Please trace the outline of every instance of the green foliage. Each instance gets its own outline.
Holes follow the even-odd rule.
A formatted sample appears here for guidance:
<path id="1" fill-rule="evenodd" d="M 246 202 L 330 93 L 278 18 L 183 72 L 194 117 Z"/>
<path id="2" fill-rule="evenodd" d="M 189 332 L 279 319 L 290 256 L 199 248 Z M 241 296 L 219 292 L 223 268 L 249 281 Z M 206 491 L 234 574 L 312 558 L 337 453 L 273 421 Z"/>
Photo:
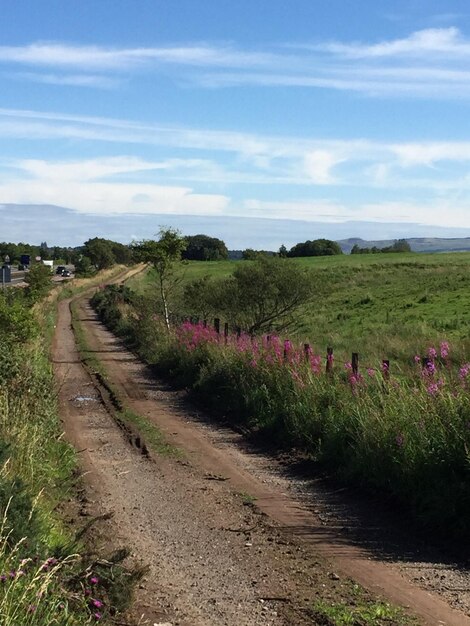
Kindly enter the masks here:
<path id="1" fill-rule="evenodd" d="M 186 244 L 186 248 L 182 253 L 182 258 L 187 260 L 208 261 L 214 261 L 223 260 L 228 258 L 228 251 L 224 242 L 219 239 L 200 234 L 201 235 L 189 236 L 185 237 Z"/>
<path id="2" fill-rule="evenodd" d="M 29 255 L 33 261 L 36 256 L 40 256 L 44 259 L 63 260 L 68 264 L 74 261 L 74 248 L 55 246 L 49 247 L 45 241 L 39 246 L 23 243 L 0 242 L 0 262 L 8 255 L 10 259 L 10 263 L 18 263 L 22 255 Z"/>
<path id="3" fill-rule="evenodd" d="M 27 284 L 26 292 L 27 296 L 31 302 L 36 302 L 45 297 L 52 287 L 51 274 L 51 268 L 40 263 L 36 263 L 31 266 L 31 268 L 25 277 L 25 281 Z"/>
<path id="4" fill-rule="evenodd" d="M 242 251 L 242 260 L 254 261 L 260 258 L 274 256 L 272 252 L 261 250 L 256 250 L 249 248 Z"/>
<path id="5" fill-rule="evenodd" d="M 364 247 L 360 248 L 358 244 L 354 245 L 351 250 L 351 254 L 366 254 L 389 253 L 407 253 L 411 252 L 411 247 L 409 243 L 404 239 L 397 239 L 392 245 L 381 248 L 374 246 L 372 248 Z"/>
<path id="6" fill-rule="evenodd" d="M 409 624 L 410 622 L 403 614 L 401 610 L 391 606 L 390 604 L 381 602 L 371 602 L 361 601 L 352 606 L 341 603 L 330 604 L 320 601 L 315 604 L 312 611 L 313 615 L 319 623 L 331 626 L 388 626 L 391 624 Z"/>
<path id="7" fill-rule="evenodd" d="M 84 243 L 84 256 L 89 258 L 92 264 L 99 270 L 105 269 L 111 267 L 115 262 L 115 258 L 111 247 L 111 243 L 104 239 L 98 238 L 93 238 Z"/>
<path id="8" fill-rule="evenodd" d="M 226 279 L 212 280 L 203 278 L 188 285 L 185 292 L 186 303 L 194 307 L 193 313 L 204 317 L 213 312 L 220 313 L 233 324 L 247 330 L 250 334 L 268 331 L 272 329 L 285 329 L 293 323 L 295 313 L 311 299 L 314 287 L 311 275 L 293 262 L 277 257 L 259 257 L 255 262 L 248 264 L 238 264 L 232 276 Z"/>
<path id="9" fill-rule="evenodd" d="M 185 324 L 169 335 L 161 332 L 161 321 L 142 314 L 140 303 L 138 308 L 118 309 L 120 332 L 157 370 L 194 394 L 200 403 L 224 419 L 244 426 L 261 435 L 261 439 L 280 446 L 301 449 L 348 481 L 363 485 L 400 504 L 423 526 L 467 540 L 470 536 L 470 490 L 468 481 L 470 440 L 470 404 L 467 387 L 459 383 L 458 369 L 448 358 L 434 378 L 444 381 L 432 387 L 418 365 L 405 376 L 394 367 L 390 381 L 385 384 L 380 371 L 380 362 L 369 362 L 370 372 L 363 369 L 364 377 L 353 381 L 341 361 L 332 376 L 325 375 L 321 354 L 306 361 L 303 349 L 288 347 L 287 356 L 283 356 L 283 342 L 271 335 L 269 347 L 259 339 L 230 336 L 226 346 L 211 328 Z"/>
<path id="10" fill-rule="evenodd" d="M 181 281 L 181 262 L 182 254 L 186 248 L 187 242 L 176 229 L 168 228 L 162 228 L 159 232 L 159 240 L 145 240 L 141 242 L 137 242 L 133 245 L 134 257 L 138 260 L 151 264 L 155 271 L 161 303 L 162 312 L 168 329 L 170 328 L 170 321 L 172 298 Z"/>
<path id="11" fill-rule="evenodd" d="M 75 270 L 76 276 L 83 277 L 90 277 L 94 275 L 97 271 L 96 266 L 92 264 L 91 259 L 87 256 L 82 255 L 77 261 L 75 265 Z"/>
<path id="12" fill-rule="evenodd" d="M 288 257 L 300 257 L 342 255 L 342 249 L 338 243 L 327 239 L 317 239 L 312 241 L 308 240 L 305 242 L 296 244 L 288 253 Z"/>
<path id="13" fill-rule="evenodd" d="M 4 359 L 9 362 L 10 345 L 13 343 L 23 343 L 29 341 L 38 334 L 38 325 L 30 308 L 26 307 L 21 296 L 16 294 L 11 298 L 8 292 L 7 296 L 0 296 L 0 363 Z M 0 371 L 2 371 L 1 364 L 0 365 Z"/>

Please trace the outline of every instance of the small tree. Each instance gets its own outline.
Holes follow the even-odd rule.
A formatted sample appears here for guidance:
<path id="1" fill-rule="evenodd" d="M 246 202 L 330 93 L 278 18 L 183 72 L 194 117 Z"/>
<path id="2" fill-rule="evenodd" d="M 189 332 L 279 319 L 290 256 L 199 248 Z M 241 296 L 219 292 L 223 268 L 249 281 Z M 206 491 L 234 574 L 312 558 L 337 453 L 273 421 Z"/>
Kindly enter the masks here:
<path id="1" fill-rule="evenodd" d="M 26 292 L 27 296 L 31 301 L 36 302 L 45 296 L 52 287 L 51 274 L 50 268 L 40 263 L 35 263 L 25 277 L 25 281 L 27 284 Z"/>
<path id="2" fill-rule="evenodd" d="M 241 326 L 251 334 L 266 332 L 273 330 L 281 331 L 295 322 L 295 313 L 310 300 L 314 292 L 313 274 L 291 260 L 268 256 L 260 257 L 250 264 L 239 264 L 231 277 L 223 279 L 202 279 L 195 281 L 186 288 L 185 294 L 198 313 L 219 313 L 234 324 Z"/>
<path id="3" fill-rule="evenodd" d="M 133 244 L 134 253 L 136 260 L 146 262 L 154 267 L 157 277 L 159 293 L 161 299 L 164 319 L 167 329 L 170 330 L 170 300 L 171 296 L 181 279 L 181 274 L 179 270 L 181 266 L 181 256 L 186 246 L 186 241 L 178 230 L 171 228 L 162 228 L 159 232 L 159 240 L 146 240 Z"/>

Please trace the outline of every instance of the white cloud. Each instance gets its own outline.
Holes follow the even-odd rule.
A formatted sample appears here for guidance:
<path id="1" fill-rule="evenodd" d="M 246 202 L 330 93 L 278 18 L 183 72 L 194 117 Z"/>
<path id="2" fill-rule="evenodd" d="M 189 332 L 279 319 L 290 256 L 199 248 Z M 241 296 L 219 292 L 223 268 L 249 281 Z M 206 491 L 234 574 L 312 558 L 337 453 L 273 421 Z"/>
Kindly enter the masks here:
<path id="1" fill-rule="evenodd" d="M 413 142 L 398 144 L 392 144 L 390 147 L 392 152 L 396 154 L 399 160 L 401 165 L 406 166 L 425 165 L 429 166 L 441 161 L 470 162 L 470 142 L 466 141 L 458 142 L 434 142 Z"/>
<path id="2" fill-rule="evenodd" d="M 282 201 L 271 201 L 252 199 L 244 201 L 238 208 L 238 214 L 248 217 L 267 217 L 275 219 L 287 219 L 326 222 L 340 222 L 353 219 L 357 212 L 341 203 L 337 203 L 325 198 L 326 199 Z"/>
<path id="3" fill-rule="evenodd" d="M 0 109 L 0 138 L 38 140 L 38 154 L 42 152 L 39 141 L 82 140 L 81 150 L 90 148 L 95 155 L 98 144 L 115 144 L 121 147 L 130 146 L 133 153 L 139 150 L 136 146 L 155 146 L 164 155 L 161 159 L 145 160 L 132 155 L 64 161 L 56 163 L 33 158 L 19 165 L 31 174 L 39 174 L 44 178 L 53 176 L 67 179 L 81 175 L 97 178 L 141 171 L 165 170 L 166 179 L 202 181 L 215 184 L 252 183 L 252 184 L 377 186 L 402 188 L 419 187 L 426 190 L 468 187 L 462 168 L 470 164 L 470 141 L 385 142 L 373 141 L 363 139 L 325 140 L 321 138 L 251 134 L 229 131 L 142 124 L 126 120 L 100 118 L 41 112 Z M 191 158 L 175 158 L 181 149 L 190 150 Z M 432 166 L 434 170 L 431 180 L 423 168 Z M 458 164 L 459 168 L 450 169 L 449 164 Z"/>
<path id="4" fill-rule="evenodd" d="M 79 74 L 49 74 L 30 72 L 22 72 L 12 75 L 16 78 L 23 80 L 23 79 L 34 82 L 62 86 L 86 87 L 104 89 L 112 89 L 116 88 L 122 84 L 122 80 L 111 77 L 101 75 Z"/>
<path id="5" fill-rule="evenodd" d="M 71 45 L 67 43 L 34 43 L 23 46 L 0 46 L 0 63 L 38 68 L 55 68 L 55 73 L 26 72 L 23 78 L 56 84 L 92 87 L 117 87 L 116 75 L 130 77 L 136 72 L 159 72 L 162 68 L 180 84 L 186 82 L 210 88 L 230 86 L 252 85 L 270 87 L 295 87 L 351 91 L 374 97 L 470 98 L 468 61 L 470 57 L 470 41 L 456 27 L 427 29 L 414 32 L 405 37 L 374 43 L 323 42 L 303 45 L 272 45 L 263 49 L 246 49 L 232 45 L 219 46 L 207 44 L 133 48 Z M 103 84 L 96 76 L 103 75 Z"/>
<path id="6" fill-rule="evenodd" d="M 366 221 L 384 223 L 402 223 L 432 225 L 437 226 L 470 228 L 470 205 L 460 204 L 443 200 L 418 202 L 407 201 L 403 202 L 349 203 L 334 202 L 326 198 L 321 200 L 263 201 L 253 199 L 247 200 L 241 205 L 237 214 L 246 217 L 266 217 L 282 219 L 302 220 L 316 222 L 339 223 L 347 221 Z"/>
<path id="7" fill-rule="evenodd" d="M 341 163 L 344 159 L 336 155 L 333 152 L 319 149 L 309 152 L 305 155 L 304 164 L 305 171 L 308 177 L 315 183 L 320 185 L 331 184 L 335 182 L 331 171 L 335 165 Z"/>
<path id="8" fill-rule="evenodd" d="M 84 68 L 104 71 L 129 69 L 146 65 L 150 63 L 161 63 L 196 66 L 233 67 L 263 66 L 272 64 L 276 57 L 269 53 L 247 52 L 227 47 L 217 47 L 206 45 L 200 45 L 136 48 L 106 48 L 98 46 L 84 46 L 53 42 L 47 43 L 40 42 L 24 46 L 0 46 L 0 62 L 14 63 L 47 67 L 78 68 Z"/>
<path id="9" fill-rule="evenodd" d="M 405 38 L 382 42 L 375 44 L 349 44 L 335 43 L 318 45 L 317 49 L 354 58 L 372 58 L 425 56 L 441 54 L 456 57 L 470 57 L 470 43 L 464 39 L 459 30 L 453 26 L 448 28 L 436 28 L 417 31 Z"/>
<path id="10" fill-rule="evenodd" d="M 221 215 L 229 202 L 224 195 L 194 193 L 191 188 L 146 184 L 110 183 L 65 181 L 41 179 L 37 180 L 29 180 L 17 179 L 0 185 L 0 195 L 4 203 L 27 204 L 50 204 L 69 207 L 83 213 L 104 215 L 111 214 L 172 214 Z"/>

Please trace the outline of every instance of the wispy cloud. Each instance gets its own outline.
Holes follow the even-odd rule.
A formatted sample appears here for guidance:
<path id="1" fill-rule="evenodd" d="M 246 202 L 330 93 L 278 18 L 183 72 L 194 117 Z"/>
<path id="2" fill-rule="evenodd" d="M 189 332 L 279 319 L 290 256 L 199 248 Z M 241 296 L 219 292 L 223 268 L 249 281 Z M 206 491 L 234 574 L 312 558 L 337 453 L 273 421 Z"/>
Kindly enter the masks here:
<path id="1" fill-rule="evenodd" d="M 267 52 L 245 51 L 227 46 L 217 47 L 209 45 L 135 48 L 106 48 L 98 46 L 83 46 L 52 42 L 50 43 L 36 43 L 25 46 L 0 46 L 0 62 L 23 64 L 44 67 L 85 68 L 99 70 L 124 70 L 152 64 L 171 64 L 208 67 L 225 67 L 270 66 L 278 60 L 277 56 Z"/>
<path id="2" fill-rule="evenodd" d="M 456 27 L 435 28 L 418 31 L 404 38 L 370 44 L 358 43 L 349 44 L 339 43 L 320 44 L 316 46 L 311 46 L 310 49 L 334 53 L 342 57 L 357 58 L 383 58 L 398 57 L 402 58 L 425 57 L 440 55 L 459 59 L 470 57 L 470 42 L 466 40 Z"/>
<path id="3" fill-rule="evenodd" d="M 211 88 L 247 85 L 266 87 L 296 87 L 350 91 L 370 96 L 421 98 L 470 98 L 468 62 L 470 58 L 470 41 L 456 27 L 420 29 L 401 38 L 372 42 L 341 42 L 337 41 L 273 45 L 260 49 L 246 49 L 234 44 L 216 45 L 206 43 L 171 46 L 131 48 L 74 45 L 66 43 L 34 43 L 24 46 L 0 46 L 0 64 L 12 67 L 20 65 L 41 70 L 52 68 L 53 73 L 25 72 L 24 78 L 65 85 L 102 87 L 108 79 L 110 86 L 116 86 L 117 77 L 131 78 L 137 72 L 164 72 L 176 81 Z M 102 75 L 105 80 L 101 85 L 98 77 Z"/>
<path id="4" fill-rule="evenodd" d="M 80 74 L 55 74 L 32 72 L 20 72 L 16 73 L 11 73 L 10 76 L 19 80 L 25 80 L 45 84 L 63 86 L 82 87 L 86 87 L 102 89 L 114 89 L 120 86 L 123 82 L 121 78 L 100 75 Z"/>
<path id="5" fill-rule="evenodd" d="M 158 146 L 167 155 L 160 161 L 146 162 L 140 159 L 129 160 L 129 157 L 87 162 L 87 171 L 106 174 L 164 168 L 174 176 L 217 182 L 240 182 L 266 184 L 329 185 L 375 185 L 405 187 L 449 186 L 462 184 L 462 172 L 449 173 L 446 164 L 470 164 L 470 141 L 382 142 L 363 139 L 327 140 L 317 137 L 280 136 L 244 133 L 232 131 L 138 123 L 128 120 L 79 116 L 58 113 L 8 109 L 0 109 L 0 137 L 33 140 L 79 140 L 92 146 L 95 154 L 97 143 L 125 146 Z M 77 173 L 77 164 L 64 165 L 57 173 L 65 177 L 70 169 Z M 191 150 L 190 158 L 181 159 L 177 153 L 180 149 Z M 429 181 L 428 167 L 435 168 L 433 181 Z M 49 173 L 53 166 L 48 163 Z"/>

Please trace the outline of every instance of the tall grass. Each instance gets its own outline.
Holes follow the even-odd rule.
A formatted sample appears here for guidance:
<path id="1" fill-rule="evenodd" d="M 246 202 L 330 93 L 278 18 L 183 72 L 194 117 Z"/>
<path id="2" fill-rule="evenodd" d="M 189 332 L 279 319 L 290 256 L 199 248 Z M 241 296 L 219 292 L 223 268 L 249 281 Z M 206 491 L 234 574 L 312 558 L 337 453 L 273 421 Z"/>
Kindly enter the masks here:
<path id="1" fill-rule="evenodd" d="M 94 561 L 93 550 L 87 549 L 85 558 L 82 538 L 63 523 L 60 513 L 63 502 L 72 496 L 77 479 L 76 455 L 73 449 L 64 439 L 57 406 L 58 387 L 54 379 L 49 354 L 56 316 L 56 302 L 61 293 L 60 288 L 33 308 L 21 292 L 12 291 L 0 296 L 0 625 L 5 626 L 77 626 L 106 620 L 109 615 L 123 607 L 130 598 L 130 586 L 123 583 L 135 576 L 120 565 L 125 553 L 110 556 L 112 562 Z M 116 596 L 116 588 L 121 588 L 121 598 Z"/>

